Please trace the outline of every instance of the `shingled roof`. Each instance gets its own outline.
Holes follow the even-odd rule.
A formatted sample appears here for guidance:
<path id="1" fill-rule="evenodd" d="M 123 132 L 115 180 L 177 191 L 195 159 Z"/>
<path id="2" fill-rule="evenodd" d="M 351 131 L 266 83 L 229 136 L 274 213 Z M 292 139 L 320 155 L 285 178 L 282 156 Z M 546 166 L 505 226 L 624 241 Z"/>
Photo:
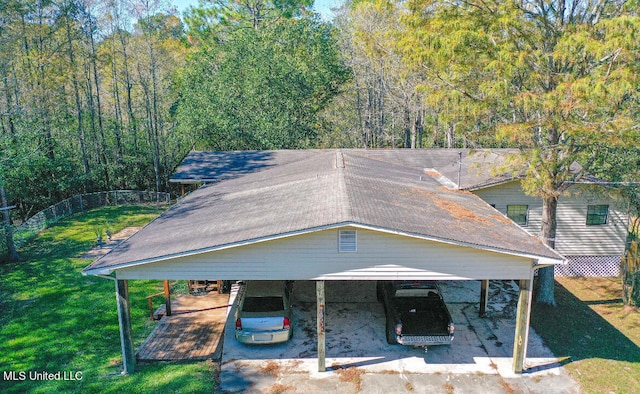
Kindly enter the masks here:
<path id="1" fill-rule="evenodd" d="M 430 174 L 444 184 L 465 190 L 470 190 L 511 180 L 513 176 L 503 172 L 496 171 L 508 155 L 515 152 L 511 149 L 473 150 L 465 149 L 367 149 L 342 149 L 346 153 L 352 153 L 419 171 L 430 169 Z M 210 152 L 194 151 L 187 156 L 176 170 L 170 182 L 183 183 L 206 183 L 235 178 L 250 173 L 262 171 L 285 164 L 295 162 L 331 151 L 332 150 L 278 150 L 274 151 L 244 151 Z"/>
<path id="2" fill-rule="evenodd" d="M 257 171 L 229 176 L 227 180 L 202 187 L 185 198 L 111 252 L 84 269 L 84 273 L 107 273 L 120 267 L 150 262 L 334 227 L 353 225 L 494 251 L 560 262 L 563 258 L 472 193 L 446 188 L 434 177 L 419 168 L 421 163 L 399 160 L 395 163 L 372 156 L 369 150 L 319 150 L 305 152 L 292 160 L 277 158 L 278 152 L 266 152 Z"/>

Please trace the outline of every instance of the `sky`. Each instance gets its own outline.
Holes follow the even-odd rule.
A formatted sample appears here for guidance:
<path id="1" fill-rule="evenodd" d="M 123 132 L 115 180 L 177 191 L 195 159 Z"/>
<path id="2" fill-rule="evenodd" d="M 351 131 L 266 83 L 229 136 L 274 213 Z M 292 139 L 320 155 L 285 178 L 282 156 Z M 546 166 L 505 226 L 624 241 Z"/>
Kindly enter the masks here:
<path id="1" fill-rule="evenodd" d="M 343 3 L 343 0 L 315 0 L 314 9 L 321 14 L 324 19 L 328 20 L 332 19 L 332 13 L 330 9 L 333 7 L 337 7 Z M 198 6 L 198 0 L 170 0 L 171 4 L 176 6 L 181 15 L 190 6 Z"/>

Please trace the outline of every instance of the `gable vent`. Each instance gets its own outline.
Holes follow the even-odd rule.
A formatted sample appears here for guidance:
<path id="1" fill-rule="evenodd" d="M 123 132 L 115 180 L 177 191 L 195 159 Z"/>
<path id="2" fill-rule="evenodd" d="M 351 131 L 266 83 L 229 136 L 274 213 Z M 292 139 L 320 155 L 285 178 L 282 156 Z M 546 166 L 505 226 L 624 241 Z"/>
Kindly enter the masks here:
<path id="1" fill-rule="evenodd" d="M 356 230 L 339 230 L 339 252 L 357 252 L 357 234 Z"/>

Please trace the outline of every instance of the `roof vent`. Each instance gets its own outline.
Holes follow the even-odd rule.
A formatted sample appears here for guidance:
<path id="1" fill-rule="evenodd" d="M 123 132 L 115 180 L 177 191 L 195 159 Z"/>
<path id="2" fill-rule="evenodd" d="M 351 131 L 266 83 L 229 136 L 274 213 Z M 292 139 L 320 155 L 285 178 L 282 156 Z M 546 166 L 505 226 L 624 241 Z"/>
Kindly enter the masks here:
<path id="1" fill-rule="evenodd" d="M 339 252 L 357 252 L 357 230 L 339 230 L 339 243 L 338 248 Z"/>
<path id="2" fill-rule="evenodd" d="M 442 185 L 452 190 L 459 189 L 459 185 L 456 184 L 448 178 L 440 173 L 439 171 L 434 168 L 423 168 L 423 173 L 433 178 Z"/>

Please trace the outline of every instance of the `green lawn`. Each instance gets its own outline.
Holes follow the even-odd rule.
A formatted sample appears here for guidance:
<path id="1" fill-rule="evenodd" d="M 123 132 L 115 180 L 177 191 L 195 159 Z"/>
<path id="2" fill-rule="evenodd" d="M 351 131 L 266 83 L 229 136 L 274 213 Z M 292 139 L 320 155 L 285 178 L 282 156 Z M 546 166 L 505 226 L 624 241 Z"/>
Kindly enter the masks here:
<path id="1" fill-rule="evenodd" d="M 585 393 L 638 393 L 640 386 L 640 313 L 635 309 L 622 306 L 620 281 L 615 278 L 558 278 L 556 285 L 556 294 L 557 308 L 534 305 L 532 317 L 532 324 L 536 332 L 540 334 L 557 357 L 567 357 L 566 369 L 581 385 Z"/>
<path id="2" fill-rule="evenodd" d="M 114 233 L 127 226 L 142 226 L 162 212 L 160 207 L 122 206 L 104 208 L 66 218 L 44 232 L 21 251 L 22 262 L 0 265 L 0 392 L 19 392 L 46 393 L 57 392 L 124 392 L 149 393 L 166 392 L 197 393 L 214 391 L 215 384 L 213 364 L 205 362 L 185 364 L 159 363 L 138 366 L 137 373 L 130 376 L 121 376 L 121 351 L 113 281 L 96 277 L 82 276 L 80 272 L 91 261 L 79 258 L 95 244 L 94 228 L 107 222 Z M 140 345 L 153 328 L 154 323 L 149 320 L 146 296 L 162 291 L 162 283 L 157 281 L 132 281 L 130 287 L 132 322 L 136 345 Z M 67 380 L 30 381 L 28 374 L 33 371 L 66 374 Z M 12 372 L 26 372 L 26 380 L 10 380 L 6 374 Z"/>

